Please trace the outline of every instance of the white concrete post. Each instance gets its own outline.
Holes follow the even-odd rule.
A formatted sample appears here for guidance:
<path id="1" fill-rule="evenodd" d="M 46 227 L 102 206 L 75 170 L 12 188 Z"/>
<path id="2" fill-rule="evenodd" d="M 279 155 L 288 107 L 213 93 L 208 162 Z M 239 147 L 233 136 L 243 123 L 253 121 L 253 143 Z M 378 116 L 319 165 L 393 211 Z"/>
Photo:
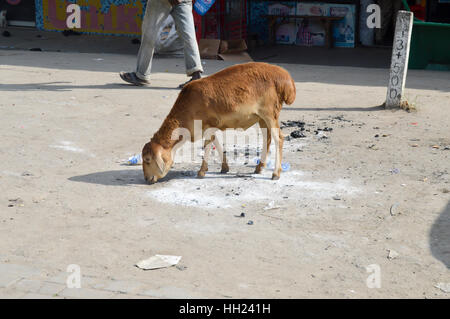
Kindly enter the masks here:
<path id="1" fill-rule="evenodd" d="M 385 107 L 400 107 L 402 102 L 404 88 L 405 88 L 406 77 L 408 66 L 410 48 L 410 44 L 413 22 L 413 13 L 406 11 L 398 11 L 396 23 L 392 55 L 390 73 L 389 82 Z"/>

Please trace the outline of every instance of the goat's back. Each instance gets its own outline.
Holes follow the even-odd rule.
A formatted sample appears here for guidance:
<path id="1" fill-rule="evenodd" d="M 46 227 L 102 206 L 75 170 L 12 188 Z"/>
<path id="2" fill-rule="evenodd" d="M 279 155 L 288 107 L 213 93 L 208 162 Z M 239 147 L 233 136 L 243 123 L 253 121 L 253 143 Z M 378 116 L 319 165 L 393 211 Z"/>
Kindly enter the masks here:
<path id="1" fill-rule="evenodd" d="M 183 99 L 193 101 L 200 102 L 204 107 L 208 107 L 222 106 L 215 111 L 221 112 L 231 112 L 243 105 L 250 105 L 258 102 L 262 99 L 269 99 L 268 103 L 276 103 L 280 109 L 283 103 L 290 104 L 294 102 L 296 95 L 296 90 L 294 81 L 288 72 L 281 67 L 265 63 L 255 62 L 232 66 L 207 77 L 192 82 L 184 87 L 179 96 L 179 100 Z"/>

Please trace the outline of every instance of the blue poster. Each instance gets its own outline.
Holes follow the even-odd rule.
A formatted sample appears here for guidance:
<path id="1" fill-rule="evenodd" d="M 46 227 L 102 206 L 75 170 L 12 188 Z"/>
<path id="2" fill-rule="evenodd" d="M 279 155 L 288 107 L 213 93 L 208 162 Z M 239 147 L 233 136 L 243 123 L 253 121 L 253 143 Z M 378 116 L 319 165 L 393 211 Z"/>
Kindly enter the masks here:
<path id="1" fill-rule="evenodd" d="M 197 0 L 194 5 L 194 9 L 198 14 L 202 16 L 207 13 L 207 12 L 215 2 L 215 0 Z"/>

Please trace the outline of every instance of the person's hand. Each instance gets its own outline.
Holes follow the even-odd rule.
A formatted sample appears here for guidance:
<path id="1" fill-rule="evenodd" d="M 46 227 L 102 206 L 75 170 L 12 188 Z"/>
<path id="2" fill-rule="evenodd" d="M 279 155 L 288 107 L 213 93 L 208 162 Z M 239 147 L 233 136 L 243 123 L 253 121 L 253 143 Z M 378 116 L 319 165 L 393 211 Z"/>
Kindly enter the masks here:
<path id="1" fill-rule="evenodd" d="M 171 5 L 174 6 L 179 4 L 183 1 L 181 0 L 168 0 Z"/>

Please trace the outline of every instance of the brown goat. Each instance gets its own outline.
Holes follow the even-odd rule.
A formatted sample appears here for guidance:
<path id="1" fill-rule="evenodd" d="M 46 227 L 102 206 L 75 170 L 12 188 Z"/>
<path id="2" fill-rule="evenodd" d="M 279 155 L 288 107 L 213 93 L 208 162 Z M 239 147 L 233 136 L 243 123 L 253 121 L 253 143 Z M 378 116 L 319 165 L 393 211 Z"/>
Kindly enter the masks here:
<path id="1" fill-rule="evenodd" d="M 264 134 L 262 158 L 254 173 L 259 173 L 266 164 L 267 154 L 273 136 L 276 143 L 276 165 L 271 179 L 279 179 L 281 171 L 281 164 L 283 137 L 279 124 L 279 116 L 283 103 L 290 104 L 294 102 L 296 95 L 295 83 L 289 73 L 283 68 L 265 63 L 247 63 L 229 67 L 210 76 L 191 82 L 183 88 L 170 112 L 161 127 L 144 147 L 142 151 L 144 177 L 148 182 L 153 183 L 167 174 L 172 165 L 175 152 L 185 141 L 181 138 L 173 139 L 173 132 L 181 127 L 190 131 L 191 141 L 195 142 L 194 129 L 194 120 L 202 120 L 202 134 L 208 129 L 215 128 L 221 130 L 229 128 L 241 128 L 245 130 L 257 123 L 268 133 Z M 222 173 L 228 172 L 229 168 L 221 144 L 212 136 L 205 139 L 205 153 L 201 168 L 198 173 L 198 177 L 203 177 L 208 169 L 207 163 L 212 142 L 222 156 Z"/>

